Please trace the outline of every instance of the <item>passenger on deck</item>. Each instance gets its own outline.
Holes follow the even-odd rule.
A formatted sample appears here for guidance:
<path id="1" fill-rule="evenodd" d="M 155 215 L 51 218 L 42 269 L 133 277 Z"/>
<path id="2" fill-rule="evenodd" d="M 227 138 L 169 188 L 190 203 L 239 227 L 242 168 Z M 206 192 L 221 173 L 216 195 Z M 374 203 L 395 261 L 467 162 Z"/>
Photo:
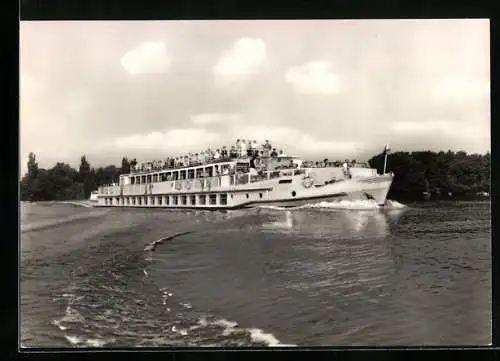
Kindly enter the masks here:
<path id="1" fill-rule="evenodd" d="M 269 142 L 269 140 L 265 140 L 265 142 L 263 146 L 265 156 L 269 156 L 269 153 L 270 155 L 272 149 L 272 145 Z"/>
<path id="2" fill-rule="evenodd" d="M 227 148 L 226 146 L 223 146 L 221 150 L 221 158 L 224 159 L 228 159 L 228 155 Z"/>
<path id="3" fill-rule="evenodd" d="M 278 153 L 277 153 L 275 148 L 272 148 L 272 151 L 270 155 L 272 157 L 277 157 L 278 155 Z"/>
<path id="4" fill-rule="evenodd" d="M 238 154 L 238 157 L 241 153 L 241 140 L 239 139 L 237 139 L 236 144 L 236 150 Z"/>
<path id="5" fill-rule="evenodd" d="M 231 146 L 229 154 L 230 158 L 233 159 L 238 157 L 238 152 L 235 146 L 233 146 L 235 145 Z"/>
<path id="6" fill-rule="evenodd" d="M 245 154 L 249 157 L 251 157 L 253 154 L 253 145 L 251 141 L 252 140 L 248 140 L 246 144 L 247 144 L 247 154 Z"/>
<path id="7" fill-rule="evenodd" d="M 217 149 L 214 155 L 214 160 L 217 161 L 221 158 L 221 154 L 220 149 Z"/>
<path id="8" fill-rule="evenodd" d="M 261 148 L 257 142 L 256 140 L 253 140 L 252 144 L 252 148 L 254 151 L 254 153 L 259 151 L 259 148 Z"/>
<path id="9" fill-rule="evenodd" d="M 240 143 L 240 156 L 246 156 L 247 154 L 247 147 L 245 141 L 246 140 L 242 140 Z"/>
<path id="10" fill-rule="evenodd" d="M 350 162 L 346 159 L 342 166 L 343 170 L 343 173 L 345 178 L 349 178 L 348 162 Z"/>

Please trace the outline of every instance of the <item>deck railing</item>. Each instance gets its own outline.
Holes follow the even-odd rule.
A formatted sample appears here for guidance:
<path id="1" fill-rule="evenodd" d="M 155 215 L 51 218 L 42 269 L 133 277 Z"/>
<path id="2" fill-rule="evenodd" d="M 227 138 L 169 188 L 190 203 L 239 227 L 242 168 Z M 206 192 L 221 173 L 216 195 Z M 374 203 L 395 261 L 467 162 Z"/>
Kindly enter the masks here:
<path id="1" fill-rule="evenodd" d="M 160 180 L 156 182 L 131 184 L 127 185 L 127 193 L 151 193 L 151 185 L 159 183 L 164 184 L 171 184 L 171 190 L 183 191 L 196 190 L 204 190 L 211 189 L 222 186 L 222 178 L 226 175 L 206 177 L 200 177 L 188 179 L 176 180 Z M 229 185 L 244 185 L 277 178 L 305 174 L 305 169 L 283 169 L 279 170 L 272 170 L 250 175 L 249 173 L 237 174 L 233 174 L 229 176 Z M 99 193 L 105 195 L 120 195 L 123 191 L 124 185 L 120 186 L 116 185 L 104 186 L 99 188 Z"/>

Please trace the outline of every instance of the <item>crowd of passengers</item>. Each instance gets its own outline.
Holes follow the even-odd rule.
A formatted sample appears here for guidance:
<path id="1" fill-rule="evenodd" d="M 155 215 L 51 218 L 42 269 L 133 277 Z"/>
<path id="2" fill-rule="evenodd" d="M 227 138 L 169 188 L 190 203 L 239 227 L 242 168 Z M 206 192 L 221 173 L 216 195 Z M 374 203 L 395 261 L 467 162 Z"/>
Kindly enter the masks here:
<path id="1" fill-rule="evenodd" d="M 247 156 L 250 157 L 260 156 L 265 157 L 285 157 L 283 150 L 277 151 L 267 139 L 264 143 L 260 144 L 255 140 L 244 140 L 237 139 L 236 143 L 228 147 L 224 146 L 215 150 L 209 149 L 196 153 L 189 153 L 185 155 L 176 157 L 168 157 L 164 160 L 160 160 L 138 164 L 135 158 L 131 163 L 131 172 L 142 172 L 169 169 L 187 166 L 197 166 L 207 164 L 213 162 L 228 161 Z"/>
<path id="2" fill-rule="evenodd" d="M 356 160 L 354 160 L 350 161 L 346 159 L 344 162 L 338 160 L 336 161 L 330 161 L 327 159 L 325 159 L 321 161 L 304 161 L 302 165 L 302 167 L 318 168 L 327 167 L 341 167 L 346 168 L 357 167 L 355 166 L 362 167 L 366 165 L 362 163 L 361 164 L 357 164 Z"/>

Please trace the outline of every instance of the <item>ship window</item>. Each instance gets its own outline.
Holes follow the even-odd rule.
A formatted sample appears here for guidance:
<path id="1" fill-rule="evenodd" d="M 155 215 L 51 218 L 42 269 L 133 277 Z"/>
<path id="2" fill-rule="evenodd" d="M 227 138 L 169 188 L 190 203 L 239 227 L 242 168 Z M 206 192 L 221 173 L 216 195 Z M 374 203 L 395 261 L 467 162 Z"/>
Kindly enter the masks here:
<path id="1" fill-rule="evenodd" d="M 227 194 L 223 193 L 225 194 L 220 194 L 220 204 L 223 205 L 227 205 Z"/>
<path id="2" fill-rule="evenodd" d="M 191 203 L 192 205 L 196 205 L 196 197 L 197 196 L 193 195 L 191 197 Z"/>
<path id="3" fill-rule="evenodd" d="M 180 179 L 182 180 L 186 179 L 186 170 L 181 170 L 180 173 Z"/>
<path id="4" fill-rule="evenodd" d="M 119 205 L 120 203 L 120 198 L 118 197 L 116 197 L 116 204 Z"/>
<path id="5" fill-rule="evenodd" d="M 158 182 L 158 174 L 154 174 L 153 176 L 153 180 L 151 181 L 155 182 Z"/>
<path id="6" fill-rule="evenodd" d="M 199 204 L 201 205 L 205 205 L 206 203 L 206 195 L 199 195 Z"/>
<path id="7" fill-rule="evenodd" d="M 155 205 L 155 197 L 151 197 L 151 205 Z"/>
<path id="8" fill-rule="evenodd" d="M 209 195 L 210 205 L 216 205 L 217 203 L 217 195 L 215 194 L 211 194 Z"/>
<path id="9" fill-rule="evenodd" d="M 195 175 L 195 171 L 194 169 L 190 169 L 189 171 L 188 169 L 188 179 L 193 179 Z"/>
<path id="10" fill-rule="evenodd" d="M 135 197 L 132 197 L 132 205 L 136 206 L 134 205 L 136 205 L 136 201 Z"/>
<path id="11" fill-rule="evenodd" d="M 175 205 L 179 204 L 178 203 L 178 196 L 174 195 L 176 196 L 173 196 L 173 202 L 171 202 Z"/>
<path id="12" fill-rule="evenodd" d="M 135 184 L 135 177 L 131 177 L 131 184 Z"/>
<path id="13" fill-rule="evenodd" d="M 259 193 L 259 197 L 262 198 L 263 196 L 263 194 L 261 193 Z"/>
<path id="14" fill-rule="evenodd" d="M 205 171 L 207 177 L 212 177 L 213 175 L 213 167 L 207 167 L 206 166 Z"/>
<path id="15" fill-rule="evenodd" d="M 158 196 L 157 199 L 158 205 L 162 205 L 162 196 Z"/>
<path id="16" fill-rule="evenodd" d="M 170 196 L 165 196 L 165 204 L 168 205 L 170 204 Z"/>
<path id="17" fill-rule="evenodd" d="M 279 184 L 290 183 L 292 183 L 292 179 L 281 179 L 283 180 L 279 180 Z"/>
<path id="18" fill-rule="evenodd" d="M 233 198 L 233 194 L 230 194 L 231 200 Z"/>
<path id="19" fill-rule="evenodd" d="M 203 168 L 197 168 L 196 171 L 196 178 L 198 178 L 202 177 L 203 173 Z"/>
<path id="20" fill-rule="evenodd" d="M 142 184 L 146 183 L 146 176 L 144 175 L 145 176 L 141 176 L 141 182 Z"/>
<path id="21" fill-rule="evenodd" d="M 182 195 L 181 197 L 181 201 L 182 205 L 186 205 L 187 203 L 187 197 L 186 195 Z"/>
<path id="22" fill-rule="evenodd" d="M 144 205 L 148 205 L 148 197 L 146 197 L 148 196 L 144 197 Z"/>
<path id="23" fill-rule="evenodd" d="M 173 173 L 173 180 L 178 180 L 179 178 L 179 173 L 180 172 L 176 171 L 174 172 Z"/>
<path id="24" fill-rule="evenodd" d="M 152 182 L 152 176 L 151 175 L 147 175 L 147 181 L 145 182 L 150 183 Z"/>
<path id="25" fill-rule="evenodd" d="M 247 200 L 249 198 L 249 194 L 247 192 L 246 196 Z"/>
<path id="26" fill-rule="evenodd" d="M 109 199 L 105 198 L 105 205 L 108 205 L 108 200 Z"/>
<path id="27" fill-rule="evenodd" d="M 293 192 L 291 193 L 294 198 L 296 196 L 296 192 L 295 191 L 291 191 Z"/>
<path id="28" fill-rule="evenodd" d="M 128 196 L 126 199 L 126 204 L 129 205 L 130 203 L 130 199 Z"/>
<path id="29" fill-rule="evenodd" d="M 142 205 L 142 198 L 141 197 L 137 197 L 138 201 L 138 205 Z"/>

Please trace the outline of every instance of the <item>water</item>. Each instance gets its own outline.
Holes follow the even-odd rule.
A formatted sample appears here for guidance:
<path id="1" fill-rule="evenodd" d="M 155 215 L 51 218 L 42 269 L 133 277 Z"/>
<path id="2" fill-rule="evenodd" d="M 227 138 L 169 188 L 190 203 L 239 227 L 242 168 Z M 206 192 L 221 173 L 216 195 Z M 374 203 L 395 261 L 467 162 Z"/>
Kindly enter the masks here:
<path id="1" fill-rule="evenodd" d="M 239 346 L 474 345 L 491 343 L 491 236 L 489 202 L 452 202 L 403 205 L 393 201 L 384 211 L 368 201 L 314 204 L 289 211 L 274 206 L 225 212 L 87 208 L 77 204 L 46 203 L 22 204 L 20 296 L 21 308 L 21 343 L 25 347 Z"/>

